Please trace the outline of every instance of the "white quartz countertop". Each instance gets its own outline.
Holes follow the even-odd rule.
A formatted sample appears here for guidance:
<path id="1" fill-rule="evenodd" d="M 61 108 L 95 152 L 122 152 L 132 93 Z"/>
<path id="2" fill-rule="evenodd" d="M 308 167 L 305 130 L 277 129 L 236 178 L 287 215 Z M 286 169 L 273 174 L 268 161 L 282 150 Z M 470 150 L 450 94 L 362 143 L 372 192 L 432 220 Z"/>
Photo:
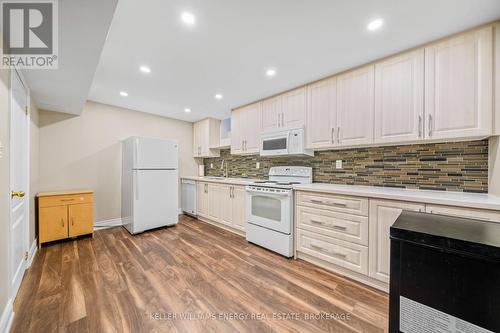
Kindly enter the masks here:
<path id="1" fill-rule="evenodd" d="M 184 176 L 180 179 L 184 179 L 204 182 L 208 182 L 219 183 L 237 185 L 241 185 L 245 186 L 259 179 L 241 178 L 234 178 L 216 177 L 204 176 L 206 177 L 192 176 Z"/>
<path id="2" fill-rule="evenodd" d="M 294 185 L 295 190 L 345 195 L 364 197 L 396 200 L 445 205 L 473 208 L 495 210 L 500 211 L 500 197 L 488 194 L 469 193 L 459 192 L 449 192 L 428 190 L 406 189 L 383 187 L 352 185 L 329 184 L 323 183 L 312 183 L 314 184 Z"/>

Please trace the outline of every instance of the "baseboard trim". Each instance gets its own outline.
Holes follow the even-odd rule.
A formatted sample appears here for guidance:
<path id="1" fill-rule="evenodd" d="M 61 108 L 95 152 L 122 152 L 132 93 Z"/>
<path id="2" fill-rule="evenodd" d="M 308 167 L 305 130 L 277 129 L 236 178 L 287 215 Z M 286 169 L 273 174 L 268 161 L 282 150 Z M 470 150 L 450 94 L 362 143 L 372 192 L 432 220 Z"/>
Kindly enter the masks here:
<path id="1" fill-rule="evenodd" d="M 113 227 L 122 226 L 123 224 L 122 219 L 120 218 L 115 218 L 117 219 L 112 219 L 99 221 L 94 223 L 94 230 L 99 230 Z"/>
<path id="2" fill-rule="evenodd" d="M 36 237 L 34 241 L 33 241 L 29 250 L 27 262 L 27 268 L 31 267 L 32 263 L 37 252 L 38 246 L 37 247 L 38 241 Z"/>
<path id="3" fill-rule="evenodd" d="M 8 333 L 10 331 L 13 321 L 14 318 L 13 305 L 12 299 L 9 299 L 2 313 L 2 315 L 0 319 L 0 332 L 4 333 Z"/>

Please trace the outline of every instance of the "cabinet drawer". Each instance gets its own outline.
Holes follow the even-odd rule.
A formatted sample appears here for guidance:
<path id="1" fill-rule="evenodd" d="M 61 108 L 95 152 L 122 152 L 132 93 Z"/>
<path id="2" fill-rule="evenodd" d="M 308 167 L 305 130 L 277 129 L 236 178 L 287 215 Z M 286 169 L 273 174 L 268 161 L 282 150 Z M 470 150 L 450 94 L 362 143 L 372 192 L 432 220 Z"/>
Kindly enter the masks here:
<path id="1" fill-rule="evenodd" d="M 39 198 L 39 207 L 48 207 L 66 205 L 76 204 L 93 203 L 93 194 L 88 193 L 86 194 L 80 194 L 64 195 L 48 196 Z"/>
<path id="2" fill-rule="evenodd" d="M 344 196 L 324 194 L 318 194 L 310 192 L 303 192 L 299 191 L 297 194 L 297 203 L 300 205 L 323 209 L 364 216 L 368 216 L 368 198 L 360 198 L 348 196 Z"/>
<path id="3" fill-rule="evenodd" d="M 351 242 L 357 243 L 363 245 L 368 245 L 368 218 L 363 216 L 339 213 L 326 210 L 322 210 L 301 206 L 297 206 L 297 226 L 302 229 Z"/>
<path id="4" fill-rule="evenodd" d="M 490 210 L 486 210 L 470 208 L 466 208 L 450 206 L 436 205 L 426 205 L 426 212 L 428 213 L 451 216 L 467 218 L 483 220 L 493 222 L 500 222 L 500 212 Z"/>
<path id="5" fill-rule="evenodd" d="M 368 247 L 332 238 L 307 231 L 299 229 L 297 231 L 297 250 L 304 253 L 345 268 L 359 273 L 368 274 Z"/>

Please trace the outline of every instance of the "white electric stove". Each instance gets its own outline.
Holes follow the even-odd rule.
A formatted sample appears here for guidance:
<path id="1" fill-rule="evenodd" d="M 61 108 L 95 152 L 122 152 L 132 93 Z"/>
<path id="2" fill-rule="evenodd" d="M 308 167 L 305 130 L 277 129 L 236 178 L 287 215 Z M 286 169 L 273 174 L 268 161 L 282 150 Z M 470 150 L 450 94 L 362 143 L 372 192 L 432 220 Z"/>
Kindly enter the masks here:
<path id="1" fill-rule="evenodd" d="M 308 167 L 304 167 L 284 166 L 285 167 L 272 167 L 269 172 L 269 180 L 253 182 L 246 187 L 246 239 L 251 242 L 288 257 L 293 257 L 293 185 L 298 184 L 305 184 L 312 183 L 312 168 Z"/>

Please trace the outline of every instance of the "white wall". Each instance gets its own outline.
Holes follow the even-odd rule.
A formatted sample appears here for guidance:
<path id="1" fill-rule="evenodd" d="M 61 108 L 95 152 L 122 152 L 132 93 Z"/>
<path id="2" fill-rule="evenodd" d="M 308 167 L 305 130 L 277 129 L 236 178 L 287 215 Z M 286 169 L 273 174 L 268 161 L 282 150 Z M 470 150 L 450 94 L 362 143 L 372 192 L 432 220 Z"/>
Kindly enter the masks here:
<path id="1" fill-rule="evenodd" d="M 176 139 L 179 143 L 180 158 L 179 163 L 179 175 L 195 175 L 197 171 L 197 165 L 192 155 L 192 123 L 161 117 L 93 102 L 87 102 L 81 116 L 76 116 L 54 112 L 40 111 L 40 153 L 39 191 L 91 188 L 95 190 L 95 220 L 98 222 L 111 219 L 119 218 L 121 214 L 121 140 L 131 136 L 139 136 Z"/>

